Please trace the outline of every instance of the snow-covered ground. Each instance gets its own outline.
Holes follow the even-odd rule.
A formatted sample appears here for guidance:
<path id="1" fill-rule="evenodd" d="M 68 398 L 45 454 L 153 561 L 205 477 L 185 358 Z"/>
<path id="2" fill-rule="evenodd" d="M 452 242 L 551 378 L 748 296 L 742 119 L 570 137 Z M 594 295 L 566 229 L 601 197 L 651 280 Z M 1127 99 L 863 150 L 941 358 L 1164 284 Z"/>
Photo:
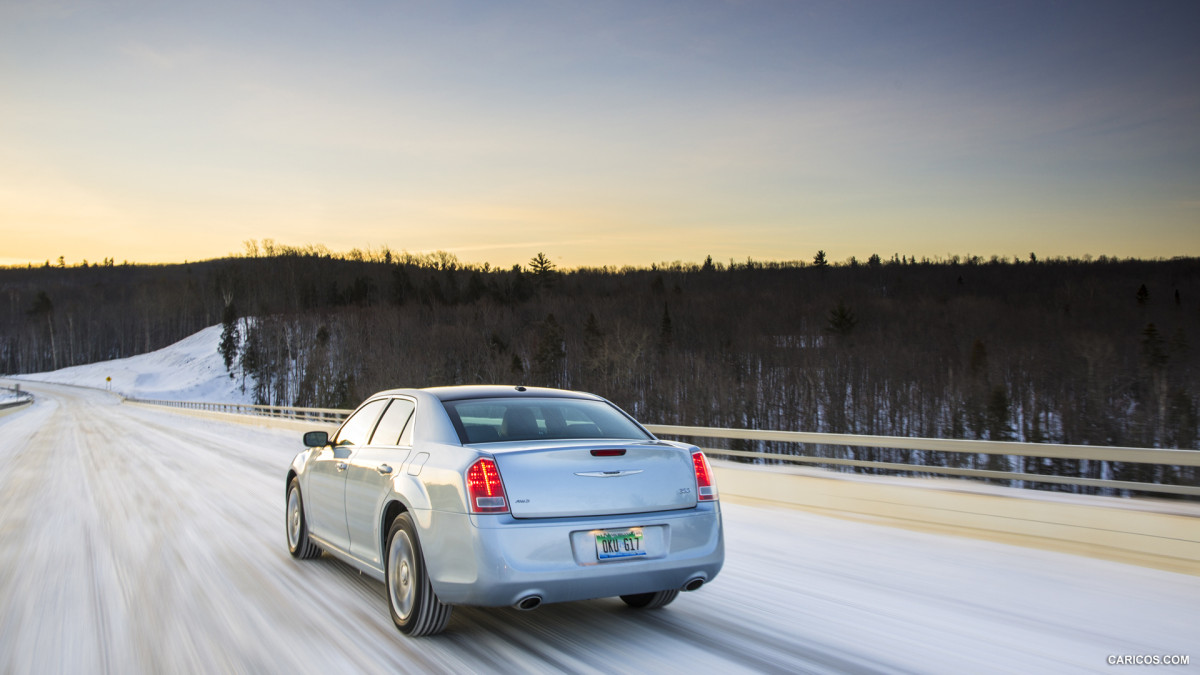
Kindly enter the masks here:
<path id="1" fill-rule="evenodd" d="M 17 376 L 18 379 L 66 384 L 110 390 L 127 397 L 157 400 L 172 400 L 241 403 L 252 403 L 252 396 L 244 391 L 240 377 L 231 378 L 218 351 L 222 325 L 214 325 L 158 351 L 127 358 L 72 367 L 50 372 Z"/>
<path id="2" fill-rule="evenodd" d="M 381 585 L 329 557 L 300 562 L 287 555 L 284 532 L 284 475 L 300 445 L 299 433 L 182 416 L 160 409 L 120 404 L 116 396 L 85 389 L 30 383 L 36 403 L 0 420 L 0 533 L 0 673 L 688 673 L 1084 673 L 1109 671 L 1112 659 L 1180 656 L 1190 663 L 1167 672 L 1200 671 L 1200 577 L 1051 552 L 831 518 L 801 511 L 722 501 L 727 551 L 726 566 L 714 582 L 658 611 L 634 611 L 612 598 L 545 606 L 529 613 L 507 608 L 456 608 L 445 635 L 409 640 L 392 628 Z"/>

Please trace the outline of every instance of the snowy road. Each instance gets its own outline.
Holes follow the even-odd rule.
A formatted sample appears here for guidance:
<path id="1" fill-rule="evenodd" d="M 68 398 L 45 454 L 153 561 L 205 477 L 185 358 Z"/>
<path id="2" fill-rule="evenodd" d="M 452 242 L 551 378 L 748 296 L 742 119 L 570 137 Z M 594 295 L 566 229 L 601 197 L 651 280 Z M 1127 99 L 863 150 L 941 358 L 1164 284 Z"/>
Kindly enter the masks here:
<path id="1" fill-rule="evenodd" d="M 392 629 L 380 584 L 327 557 L 302 563 L 287 556 L 283 531 L 283 475 L 298 446 L 298 434 L 205 421 L 121 404 L 103 392 L 26 383 L 39 396 L 35 405 L 0 420 L 0 673 L 529 672 L 1107 672 L 1109 655 L 1189 655 L 1191 665 L 1167 671 L 1200 671 L 1200 578 L 1079 557 L 902 530 L 725 501 L 728 563 L 714 583 L 660 611 L 638 612 L 610 599 L 548 606 L 528 613 L 507 609 L 457 609 L 445 635 L 409 640 Z"/>

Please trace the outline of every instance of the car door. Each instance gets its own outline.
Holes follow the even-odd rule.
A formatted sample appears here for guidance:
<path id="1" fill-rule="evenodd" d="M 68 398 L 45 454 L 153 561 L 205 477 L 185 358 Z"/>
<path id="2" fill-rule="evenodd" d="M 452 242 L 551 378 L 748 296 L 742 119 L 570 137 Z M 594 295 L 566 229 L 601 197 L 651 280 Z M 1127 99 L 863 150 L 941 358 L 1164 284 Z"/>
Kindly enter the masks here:
<path id="1" fill-rule="evenodd" d="M 389 494 L 392 480 L 400 471 L 411 452 L 412 422 L 415 403 L 408 398 L 394 398 L 390 403 L 382 416 L 368 445 L 357 450 L 352 457 L 347 471 L 345 504 L 351 555 L 382 569 L 381 550 L 382 535 L 380 517 L 384 501 Z"/>
<path id="2" fill-rule="evenodd" d="M 376 399 L 363 405 L 346 420 L 328 446 L 321 448 L 309 463 L 306 499 L 306 512 L 308 527 L 314 536 L 341 550 L 349 550 L 349 536 L 347 525 L 345 503 L 346 475 L 352 455 L 361 447 L 365 446 L 371 435 L 382 411 L 389 399 Z"/>

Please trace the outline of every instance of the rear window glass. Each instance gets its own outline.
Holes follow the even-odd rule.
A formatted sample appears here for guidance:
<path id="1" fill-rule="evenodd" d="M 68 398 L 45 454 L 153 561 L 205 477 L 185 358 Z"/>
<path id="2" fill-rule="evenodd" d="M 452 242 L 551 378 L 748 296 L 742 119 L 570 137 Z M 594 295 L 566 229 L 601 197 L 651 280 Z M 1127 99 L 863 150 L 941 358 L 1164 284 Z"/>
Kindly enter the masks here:
<path id="1" fill-rule="evenodd" d="M 644 440 L 651 438 L 625 414 L 606 402 L 575 399 L 514 399 L 501 398 L 452 401 L 443 402 L 463 444 L 509 441 L 580 439 L 607 439 Z"/>

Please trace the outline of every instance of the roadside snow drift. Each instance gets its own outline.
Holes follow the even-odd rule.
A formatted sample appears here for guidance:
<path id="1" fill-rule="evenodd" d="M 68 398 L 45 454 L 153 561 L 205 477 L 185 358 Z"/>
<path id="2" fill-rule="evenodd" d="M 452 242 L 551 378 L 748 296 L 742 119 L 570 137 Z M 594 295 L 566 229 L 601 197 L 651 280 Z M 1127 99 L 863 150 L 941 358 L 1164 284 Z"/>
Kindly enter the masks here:
<path id="1" fill-rule="evenodd" d="M 72 367 L 51 372 L 14 376 L 18 379 L 68 384 L 110 390 L 128 397 L 149 399 L 247 403 L 252 403 L 252 396 L 243 390 L 241 377 L 231 378 L 218 351 L 222 328 L 219 324 L 204 329 L 174 344 L 154 352 L 127 358 Z"/>

